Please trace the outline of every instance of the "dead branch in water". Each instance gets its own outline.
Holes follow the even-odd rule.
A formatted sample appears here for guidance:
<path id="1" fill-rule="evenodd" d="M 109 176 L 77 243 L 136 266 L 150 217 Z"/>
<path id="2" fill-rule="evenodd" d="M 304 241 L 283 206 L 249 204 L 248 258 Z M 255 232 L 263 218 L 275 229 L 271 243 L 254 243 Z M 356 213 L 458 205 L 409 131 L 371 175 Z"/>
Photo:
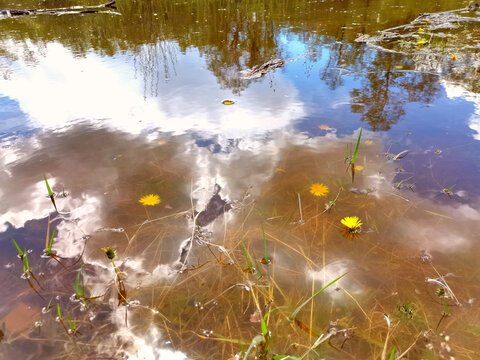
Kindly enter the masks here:
<path id="1" fill-rule="evenodd" d="M 263 77 L 269 72 L 281 67 L 286 63 L 291 61 L 298 60 L 297 59 L 282 60 L 278 59 L 274 59 L 267 62 L 261 65 L 254 66 L 252 69 L 246 69 L 239 72 L 243 75 L 243 79 L 253 79 Z"/>
<path id="2" fill-rule="evenodd" d="M 45 14 L 50 15 L 78 14 L 91 13 L 96 13 L 103 12 L 102 9 L 107 8 L 112 9 L 116 9 L 116 0 L 113 0 L 106 3 L 100 5 L 90 6 L 78 6 L 61 8 L 47 9 L 4 9 L 0 10 L 0 19 L 33 15 Z"/>

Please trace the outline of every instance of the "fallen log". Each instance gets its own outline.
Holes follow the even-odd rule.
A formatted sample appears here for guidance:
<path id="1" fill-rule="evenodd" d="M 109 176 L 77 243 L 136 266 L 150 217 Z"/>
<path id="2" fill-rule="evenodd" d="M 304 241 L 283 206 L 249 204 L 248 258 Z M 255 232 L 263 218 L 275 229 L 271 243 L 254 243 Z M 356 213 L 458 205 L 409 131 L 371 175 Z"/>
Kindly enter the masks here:
<path id="1" fill-rule="evenodd" d="M 246 69 L 239 72 L 243 75 L 243 79 L 253 79 L 263 77 L 269 72 L 281 67 L 286 63 L 291 61 L 298 60 L 296 59 L 283 60 L 277 59 L 273 59 L 261 65 L 254 66 L 252 69 Z"/>
<path id="2" fill-rule="evenodd" d="M 55 15 L 74 14 L 97 13 L 101 12 L 105 8 L 116 9 L 116 0 L 113 0 L 106 3 L 100 5 L 92 6 L 78 6 L 62 8 L 46 9 L 4 9 L 0 10 L 0 19 L 28 16 L 35 15 Z"/>

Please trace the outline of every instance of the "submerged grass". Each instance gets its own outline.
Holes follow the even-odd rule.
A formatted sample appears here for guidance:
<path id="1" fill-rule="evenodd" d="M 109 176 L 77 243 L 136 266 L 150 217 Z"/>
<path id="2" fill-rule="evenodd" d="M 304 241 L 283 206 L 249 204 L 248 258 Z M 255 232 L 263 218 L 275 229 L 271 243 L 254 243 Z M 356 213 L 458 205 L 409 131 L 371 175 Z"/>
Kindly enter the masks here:
<path id="1" fill-rule="evenodd" d="M 393 200 L 378 210 L 379 202 L 374 198 L 342 190 L 342 184 L 350 182 L 341 158 L 343 144 L 335 149 L 335 177 L 329 184 L 338 184 L 338 194 L 327 203 L 324 212 L 322 204 L 304 197 L 303 208 L 305 219 L 301 224 L 288 214 L 297 213 L 297 195 L 311 181 L 286 160 L 285 167 L 293 175 L 287 178 L 283 174 L 265 186 L 264 197 L 248 207 L 238 208 L 233 221 L 225 222 L 222 236 L 197 228 L 192 234 L 192 254 L 180 271 L 169 264 L 178 252 L 171 245 L 185 232 L 184 211 L 138 224 L 126 226 L 123 233 L 98 233 L 92 257 L 102 253 L 99 243 L 115 243 L 115 248 L 103 248 L 106 257 L 113 266 L 116 275 L 101 277 L 103 270 L 90 274 L 94 266 L 74 265 L 67 258 L 68 267 L 53 283 L 59 284 L 68 275 L 65 287 L 58 290 L 45 292 L 50 298 L 70 297 L 73 277 L 76 301 L 61 302 L 64 319 L 57 303 L 59 321 L 80 350 L 67 356 L 100 356 L 94 348 L 98 343 L 103 349 L 103 336 L 114 328 L 125 334 L 141 337 L 152 329 L 168 339 L 172 346 L 193 358 L 287 359 L 340 358 L 398 358 L 420 329 L 433 329 L 436 324 L 429 324 L 433 311 L 421 296 L 413 297 L 402 288 L 399 295 L 391 295 L 404 283 L 410 289 L 424 286 L 422 265 L 415 262 L 409 252 L 386 241 L 378 242 L 376 238 L 390 233 L 386 229 L 392 221 L 407 213 L 407 207 L 392 206 Z M 396 313 L 400 299 L 412 299 L 419 316 L 390 325 L 385 340 L 385 324 L 378 321 L 382 313 Z M 341 237 L 340 220 L 350 214 L 359 214 L 369 231 L 353 242 Z M 375 276 L 388 285 L 378 292 L 361 272 L 372 273 L 381 268 Z M 85 284 L 105 288 L 105 295 L 85 300 Z M 44 253 L 51 254 L 55 231 L 48 228 Z M 120 308 L 125 311 L 126 320 L 124 325 L 106 320 L 116 316 Z M 142 257 L 147 260 L 141 270 L 130 265 L 128 259 Z M 138 351 L 125 343 L 117 349 L 111 346 L 112 356 L 121 351 Z M 324 179 L 328 176 L 320 171 L 333 165 L 327 161 L 313 178 Z M 440 282 L 445 295 L 451 296 L 444 279 L 439 275 L 435 283 Z M 345 277 L 350 274 L 335 291 L 324 291 Z M 315 292 L 314 283 L 323 276 L 322 288 Z M 362 129 L 351 161 L 357 158 Z M 413 343 L 407 350 L 414 349 L 413 359 L 421 352 Z M 91 311 L 102 315 L 92 321 L 88 318 Z M 58 340 L 58 332 L 47 335 L 49 340 Z M 410 303 L 404 303 L 402 309 L 409 314 Z M 24 256 L 24 251 L 14 242 L 20 257 Z M 306 174 L 314 168 L 311 156 Z M 382 273 L 393 276 L 393 281 L 386 281 Z M 263 243 L 258 238 L 260 221 Z M 270 266 L 264 267 L 257 263 L 263 260 Z M 438 223 L 447 220 L 436 216 Z M 445 304 L 444 315 L 450 309 Z"/>
<path id="2" fill-rule="evenodd" d="M 354 166 L 357 156 L 359 149 L 362 133 L 363 129 L 361 127 L 360 132 L 357 141 L 355 149 L 350 163 L 354 168 Z"/>
<path id="3" fill-rule="evenodd" d="M 53 241 L 55 234 L 55 229 L 53 229 L 53 231 L 51 235 L 49 242 L 48 239 L 48 230 L 47 233 L 47 245 L 45 249 L 45 254 L 49 256 L 52 254 L 52 249 Z"/>
<path id="4" fill-rule="evenodd" d="M 76 299 L 81 299 L 85 298 L 85 288 L 82 271 L 83 271 L 84 265 L 85 264 L 82 264 L 80 269 L 77 274 L 75 281 L 74 290 Z"/>
<path id="5" fill-rule="evenodd" d="M 268 256 L 267 247 L 266 239 L 265 234 L 263 223 L 261 225 L 263 238 L 265 254 L 264 260 L 263 262 L 268 265 L 270 262 L 270 260 Z"/>
<path id="6" fill-rule="evenodd" d="M 348 274 L 346 273 L 338 277 L 323 287 L 300 305 L 295 309 L 289 317 L 289 320 L 292 321 L 294 320 L 302 308 L 317 296 L 325 290 L 330 286 Z"/>
<path id="7" fill-rule="evenodd" d="M 351 173 L 352 183 L 354 182 L 355 176 L 355 162 L 358 154 L 361 138 L 363 129 L 361 128 L 360 127 L 360 132 L 358 137 L 354 152 L 349 163 L 349 165 L 351 169 Z M 348 152 L 348 144 L 347 146 L 347 154 Z"/>

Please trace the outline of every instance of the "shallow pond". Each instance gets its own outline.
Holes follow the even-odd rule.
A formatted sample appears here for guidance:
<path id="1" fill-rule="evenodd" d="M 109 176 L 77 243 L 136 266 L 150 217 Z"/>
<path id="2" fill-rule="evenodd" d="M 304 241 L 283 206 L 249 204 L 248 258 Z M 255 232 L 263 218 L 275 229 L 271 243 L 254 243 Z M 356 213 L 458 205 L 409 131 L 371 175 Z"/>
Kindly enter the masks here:
<path id="1" fill-rule="evenodd" d="M 41 11 L 24 16 L 1 17 L 0 66 L 0 358 L 9 359 L 475 359 L 480 348 L 479 280 L 480 232 L 480 105 L 476 13 L 462 10 L 453 13 L 472 19 L 438 27 L 432 20 L 412 24 L 420 13 L 449 11 L 469 5 L 463 1 L 305 1 L 118 1 L 114 6 L 98 7 L 95 1 L 42 1 Z M 0 9 L 39 9 L 38 2 L 0 0 Z M 396 34 L 379 30 L 402 28 Z"/>

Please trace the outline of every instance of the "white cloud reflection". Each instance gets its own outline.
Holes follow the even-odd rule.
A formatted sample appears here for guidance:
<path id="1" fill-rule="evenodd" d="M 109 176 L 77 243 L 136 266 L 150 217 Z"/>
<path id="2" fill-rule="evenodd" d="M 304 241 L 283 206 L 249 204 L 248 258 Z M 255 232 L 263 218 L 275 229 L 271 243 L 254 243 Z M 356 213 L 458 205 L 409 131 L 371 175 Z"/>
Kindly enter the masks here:
<path id="1" fill-rule="evenodd" d="M 464 99 L 474 104 L 474 111 L 468 120 L 468 126 L 476 133 L 472 135 L 475 140 L 480 140 L 480 94 L 471 92 L 467 90 L 461 85 L 454 84 L 449 82 L 450 81 L 443 80 L 442 83 L 445 89 L 447 96 L 452 99 L 455 98 L 459 98 Z"/>
<path id="2" fill-rule="evenodd" d="M 168 82 L 161 78 L 153 92 L 159 97 L 146 94 L 145 84 L 133 59 L 134 55 L 118 55 L 112 58 L 90 53 L 83 57 L 77 57 L 60 43 L 48 43 L 41 52 L 34 44 L 28 42 L 28 48 L 37 55 L 37 61 L 33 66 L 19 55 L 14 63 L 15 71 L 11 78 L 0 80 L 0 93 L 17 101 L 22 111 L 28 115 L 29 122 L 25 127 L 59 129 L 81 120 L 87 120 L 100 125 L 107 125 L 114 129 L 136 134 L 154 130 L 179 134 L 189 131 L 216 134 L 231 138 L 249 137 L 284 127 L 305 114 L 303 103 L 298 100 L 298 92 L 294 85 L 279 73 L 274 91 L 266 81 L 251 84 L 248 91 L 239 96 L 233 95 L 231 91 L 219 87 L 215 76 L 209 70 L 204 70 L 205 64 L 197 50 L 191 49 L 179 58 L 175 66 L 177 75 L 171 77 Z M 24 51 L 13 42 L 4 41 L 2 47 L 14 53 Z M 226 98 L 236 100 L 234 105 L 226 106 L 221 103 Z"/>

